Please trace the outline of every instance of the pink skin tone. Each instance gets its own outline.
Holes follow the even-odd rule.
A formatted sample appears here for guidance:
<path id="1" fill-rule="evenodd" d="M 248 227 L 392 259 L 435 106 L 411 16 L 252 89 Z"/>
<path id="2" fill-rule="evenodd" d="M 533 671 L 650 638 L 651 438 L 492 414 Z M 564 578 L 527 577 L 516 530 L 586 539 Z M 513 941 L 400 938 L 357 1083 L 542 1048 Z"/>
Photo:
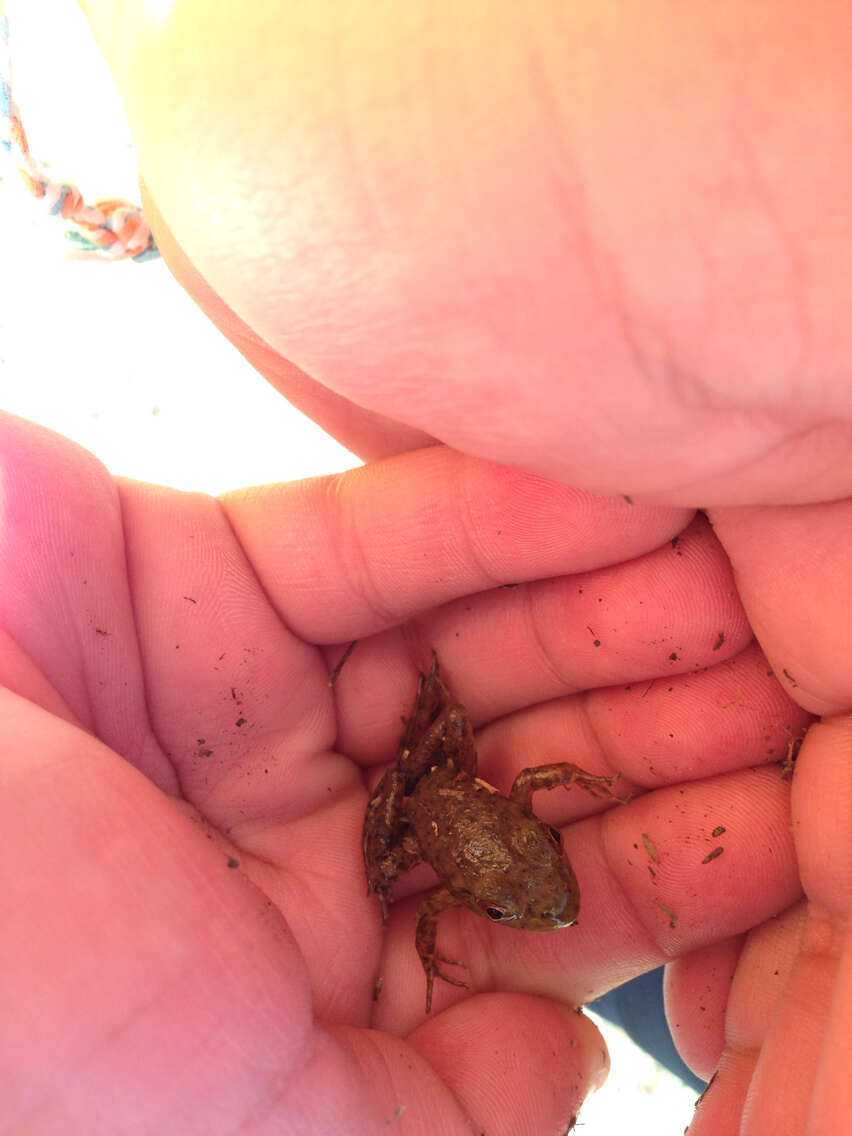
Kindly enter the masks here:
<path id="1" fill-rule="evenodd" d="M 324 487 L 283 487 L 211 501 L 112 481 L 70 444 L 7 419 L 0 435 L 6 511 L 0 558 L 4 794 L 8 911 L 0 978 L 16 996 L 3 1096 L 31 1130 L 83 1132 L 135 1099 L 152 1129 L 183 1118 L 262 1131 L 339 1124 L 370 1133 L 404 1102 L 411 1131 L 432 1132 L 438 1107 L 449 1131 L 542 1132 L 564 1125 L 605 1071 L 595 1031 L 565 1007 L 669 959 L 668 1013 L 685 1056 L 704 1077 L 719 1072 L 690 1129 L 696 1135 L 838 1133 L 850 1114 L 852 1043 L 850 623 L 849 286 L 852 252 L 850 29 L 842 4 L 646 5 L 642 8 L 388 5 L 341 25 L 332 7 L 255 3 L 237 19 L 189 0 L 155 20 L 153 4 L 89 0 L 88 14 L 118 81 L 137 142 L 157 238 L 178 279 L 273 384 L 364 457 L 384 457 L 437 441 L 453 445 L 394 458 Z M 474 996 L 442 987 L 426 1024 L 411 922 L 425 879 L 413 873 L 383 937 L 361 879 L 356 840 L 369 785 L 379 773 L 433 644 L 481 733 L 482 768 L 505 790 L 521 766 L 567 756 L 594 772 L 620 771 L 643 795 L 626 810 L 548 794 L 584 892 L 580 927 L 552 935 L 514 934 L 457 911 L 442 917 L 442 949 L 470 960 Z M 772 763 L 812 713 L 825 716 L 803 745 L 791 794 Z M 329 665 L 353 636 L 364 638 L 332 693 L 325 684 Z M 670 544 L 696 505 L 709 506 L 713 529 L 693 521 L 679 554 Z M 640 833 L 652 833 L 660 858 L 651 874 Z M 588 496 L 588 491 L 628 494 L 654 508 Z M 476 460 L 515 464 L 580 490 Z M 704 848 L 717 816 L 727 833 Z"/>

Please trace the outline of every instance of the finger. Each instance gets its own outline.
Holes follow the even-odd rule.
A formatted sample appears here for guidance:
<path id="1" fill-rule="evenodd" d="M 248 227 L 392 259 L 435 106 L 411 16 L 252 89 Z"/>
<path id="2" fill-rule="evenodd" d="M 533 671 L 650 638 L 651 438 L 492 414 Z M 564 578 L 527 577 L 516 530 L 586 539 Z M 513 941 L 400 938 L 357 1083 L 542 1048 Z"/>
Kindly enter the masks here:
<path id="1" fill-rule="evenodd" d="M 8 414 L 0 418 L 6 513 L 0 557 L 0 616 L 6 629 L 68 705 L 75 716 L 163 788 L 186 797 L 224 828 L 237 816 L 246 824 L 267 812 L 295 781 L 309 796 L 339 786 L 347 771 L 327 753 L 335 731 L 324 660 L 283 628 L 258 585 L 218 505 L 211 498 L 126 481 L 118 488 L 100 464 L 79 445 Z M 307 798 L 289 793 L 294 809 Z M 286 730 L 289 747 L 275 743 Z M 318 749 L 328 760 L 311 763 Z"/>
<path id="2" fill-rule="evenodd" d="M 852 932 L 847 924 L 843 937 L 832 1003 L 826 1023 L 823 1048 L 816 1076 L 811 1111 L 813 1131 L 829 1133 L 842 1131 L 842 1127 L 852 1112 L 852 1088 L 850 1084 L 849 1071 L 852 1058 L 850 1051 L 850 1018 L 852 1014 Z"/>
<path id="3" fill-rule="evenodd" d="M 852 683 L 846 661 L 852 626 L 852 574 L 848 571 L 852 549 L 852 500 L 807 506 L 718 510 L 712 514 L 713 526 L 733 563 L 738 589 L 758 639 L 792 697 L 809 711 L 819 714 L 837 713 L 852 705 Z"/>
<path id="4" fill-rule="evenodd" d="M 852 907 L 852 844 L 849 839 L 850 819 L 852 815 L 852 717 L 845 715 L 818 723 L 811 727 L 800 751 L 792 788 L 796 845 L 803 885 L 811 903 L 837 919 L 845 919 Z"/>
<path id="5" fill-rule="evenodd" d="M 409 1035 L 408 1042 L 430 1062 L 454 1094 L 477 1131 L 512 1134 L 520 1132 L 567 1132 L 579 1113 L 584 1099 L 601 1085 L 609 1072 L 609 1060 L 603 1040 L 591 1020 L 574 1010 L 528 996 L 500 994 L 471 998 L 428 1020 Z M 536 1079 L 530 1080 L 529 1069 L 536 1069 Z"/>
<path id="6" fill-rule="evenodd" d="M 42 677 L 24 676 L 25 659 L 17 655 L 16 673 L 42 705 L 61 710 L 45 689 L 51 686 L 67 709 L 61 716 L 76 719 L 168 791 L 177 786 L 170 765 L 154 742 L 147 719 L 133 610 L 127 581 L 120 505 L 113 481 L 102 465 L 85 450 L 57 434 L 13 416 L 0 413 L 0 473 L 3 479 L 2 532 L 0 539 L 0 623 Z"/>
<path id="7" fill-rule="evenodd" d="M 354 652 L 336 686 L 341 746 L 361 760 L 388 760 L 399 738 L 399 715 L 409 711 L 417 669 L 426 669 L 432 648 L 437 649 L 443 673 L 454 696 L 467 707 L 475 724 L 578 690 L 648 681 L 696 671 L 734 656 L 752 637 L 732 585 L 728 561 L 703 520 L 695 519 L 673 548 L 670 541 L 646 554 L 597 571 L 542 581 L 515 589 L 495 589 L 451 603 L 395 631 L 377 637 Z"/>
<path id="8" fill-rule="evenodd" d="M 824 969 L 835 972 L 815 1077 L 811 1119 L 815 1132 L 840 1131 L 849 1117 L 852 1104 L 849 1070 L 852 1059 L 852 943 L 852 846 L 848 837 L 852 811 L 852 720 L 846 716 L 819 724 L 808 738 L 803 764 L 794 781 L 793 794 L 794 816 L 801 821 L 797 841 L 804 885 L 822 927 Z M 799 993 L 806 995 L 803 983 Z M 828 913 L 828 928 L 823 914 Z"/>
<path id="9" fill-rule="evenodd" d="M 735 1113 L 737 1101 L 745 1112 L 744 1132 L 794 1134 L 809 1130 L 817 1106 L 826 1124 L 814 1131 L 837 1131 L 838 1107 L 845 1098 L 849 1053 L 849 1003 L 844 1000 L 841 960 L 848 941 L 848 916 L 852 894 L 852 855 L 849 851 L 848 826 L 852 808 L 852 776 L 848 759 L 852 734 L 848 718 L 814 726 L 802 746 L 793 785 L 793 825 L 802 878 L 809 900 L 749 934 L 732 987 L 726 1023 L 725 1050 L 713 1090 L 716 1106 L 701 1111 L 697 1134 L 723 1132 L 715 1124 L 715 1107 Z M 795 1076 L 789 1076 L 790 1038 L 795 1038 Z"/>
<path id="10" fill-rule="evenodd" d="M 631 787 L 651 788 L 694 780 L 754 765 L 777 763 L 786 753 L 791 739 L 802 734 L 811 718 L 791 700 L 773 676 L 760 650 L 753 643 L 736 657 L 693 674 L 590 691 L 586 694 L 549 701 L 503 718 L 482 730 L 476 738 L 482 773 L 498 787 L 507 789 L 523 767 L 567 759 L 594 773 L 619 773 Z M 535 810 L 552 823 L 565 823 L 574 813 L 570 794 L 539 795 Z M 587 812 L 588 800 L 579 803 Z"/>
<path id="11" fill-rule="evenodd" d="M 546 995 L 574 1004 L 588 1002 L 617 983 L 687 952 L 740 933 L 788 908 L 800 893 L 790 826 L 789 787 L 776 768 L 748 770 L 647 794 L 626 806 L 616 805 L 603 815 L 574 823 L 563 832 L 565 850 L 579 882 L 581 904 L 577 925 L 547 934 L 497 926 L 462 909 L 442 914 L 438 932 L 438 950 L 467 964 L 472 990 L 508 989 Z M 393 1032 L 407 1031 L 422 1014 L 423 978 L 413 944 L 415 896 L 395 904 L 389 919 L 381 971 L 385 980 L 376 1021 Z M 460 999 L 459 993 L 439 983 L 435 989 L 435 1005 L 440 1008 Z M 721 838 L 712 834 L 722 825 L 726 831 Z"/>
<path id="12" fill-rule="evenodd" d="M 286 625 L 309 642 L 337 643 L 382 630 L 441 603 L 498 585 L 588 570 L 634 557 L 655 548 L 681 530 L 690 514 L 678 509 L 643 509 L 616 498 L 598 498 L 514 469 L 468 458 L 442 447 L 431 447 L 340 475 L 225 495 L 222 501 L 229 520 L 266 591 Z"/>
<path id="13" fill-rule="evenodd" d="M 812 1121 L 813 1095 L 819 1077 L 821 1105 L 825 1118 L 838 1106 L 832 1098 L 833 1089 L 843 1098 L 848 1077 L 850 1004 L 842 1001 L 841 959 L 849 941 L 849 915 L 852 904 L 852 846 L 848 837 L 852 812 L 852 720 L 845 716 L 813 727 L 802 746 L 793 783 L 793 821 L 802 881 L 809 901 L 793 963 L 771 1014 L 744 1014 L 746 1024 L 755 1031 L 745 1039 L 754 1047 L 754 1033 L 763 1034 L 749 1096 L 754 1131 L 804 1132 Z M 791 1035 L 796 1037 L 796 1080 L 783 1076 Z M 731 1046 L 740 1043 L 736 1017 L 729 1024 Z M 732 1002 L 732 1008 L 747 1005 L 746 998 Z M 837 1061 L 841 1052 L 846 1061 Z"/>
<path id="14" fill-rule="evenodd" d="M 302 813 L 347 785 L 347 761 L 330 753 L 336 727 L 324 658 L 283 626 L 258 583 L 217 502 L 210 497 L 131 482 L 120 483 L 127 560 L 138 639 L 145 667 L 148 714 L 157 738 L 178 771 L 182 795 L 199 807 L 212 822 L 224 828 L 239 824 L 240 834 L 273 812 L 279 821 Z M 289 802 L 285 816 L 280 812 L 283 800 Z"/>
<path id="15" fill-rule="evenodd" d="M 723 1047 L 711 1085 L 700 1103 L 690 1130 L 691 1136 L 734 1136 L 741 1133 L 779 1132 L 779 1136 L 791 1136 L 807 1130 L 801 1123 L 801 1106 L 793 1099 L 809 1092 L 805 1082 L 811 1039 L 797 1027 L 792 1035 L 796 1039 L 795 1077 L 788 1072 L 769 1089 L 781 1107 L 773 1112 L 780 1125 L 776 1127 L 753 1127 L 758 1116 L 755 1112 L 754 1079 L 769 1025 L 783 1000 L 783 993 L 793 971 L 806 917 L 806 905 L 802 902 L 758 927 L 747 936 L 730 986 Z M 682 1004 L 681 1011 L 688 1014 L 688 1008 Z M 693 1036 L 699 1027 L 692 1023 Z"/>
<path id="16" fill-rule="evenodd" d="M 334 1037 L 353 1053 L 361 1083 L 367 1085 L 374 1131 L 399 1124 L 413 1134 L 489 1132 L 497 1136 L 512 1136 L 520 1132 L 568 1132 L 586 1096 L 604 1081 L 610 1064 L 601 1036 L 588 1018 L 544 1000 L 512 995 L 487 995 L 467 1001 L 427 1020 L 404 1040 L 373 1030 L 339 1027 L 333 1030 Z M 318 1102 L 329 1095 L 329 1080 L 321 1081 L 318 1070 L 309 1087 Z M 348 1116 L 332 1131 L 361 1132 Z M 306 1123 L 293 1131 L 319 1131 Z"/>
<path id="17" fill-rule="evenodd" d="M 738 935 L 687 953 L 671 962 L 665 968 L 664 991 L 667 1020 L 678 1051 L 691 1070 L 708 1082 L 717 1068 L 724 1048 L 725 1036 L 725 1018 L 731 987 L 745 939 Z"/>

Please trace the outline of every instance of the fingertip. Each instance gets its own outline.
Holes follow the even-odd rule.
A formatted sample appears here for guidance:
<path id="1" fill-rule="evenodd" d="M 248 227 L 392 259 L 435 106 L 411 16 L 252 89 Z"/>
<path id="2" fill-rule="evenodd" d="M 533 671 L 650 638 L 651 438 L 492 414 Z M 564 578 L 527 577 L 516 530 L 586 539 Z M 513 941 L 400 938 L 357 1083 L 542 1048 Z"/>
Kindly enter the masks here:
<path id="1" fill-rule="evenodd" d="M 664 992 L 667 1019 L 679 1053 L 691 1070 L 705 1080 L 709 1080 L 720 1061 L 725 1042 L 725 1017 L 730 990 L 745 937 L 738 935 L 690 952 L 668 964 L 665 969 Z"/>
<path id="2" fill-rule="evenodd" d="M 603 1084 L 609 1074 L 609 1057 L 604 1040 L 594 1023 L 578 1009 L 531 995 L 496 993 L 466 998 L 422 1023 L 408 1038 L 408 1042 L 426 1058 L 455 1096 L 478 1130 L 499 1133 L 564 1130 L 580 1111 L 584 1099 Z"/>

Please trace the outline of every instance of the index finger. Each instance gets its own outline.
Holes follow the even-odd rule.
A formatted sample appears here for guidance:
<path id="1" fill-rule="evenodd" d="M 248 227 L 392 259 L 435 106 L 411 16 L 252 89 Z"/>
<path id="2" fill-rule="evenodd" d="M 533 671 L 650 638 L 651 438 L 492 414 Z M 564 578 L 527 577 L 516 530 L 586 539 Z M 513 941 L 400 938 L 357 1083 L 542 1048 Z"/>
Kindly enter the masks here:
<path id="1" fill-rule="evenodd" d="M 228 493 L 221 500 L 232 526 L 268 596 L 288 628 L 309 642 L 328 644 L 379 632 L 437 604 L 500 585 L 585 571 L 636 557 L 676 535 L 689 521 L 691 510 L 631 505 L 626 499 L 596 496 L 517 469 L 467 457 L 443 446 L 437 446 L 394 457 L 344 474 Z"/>

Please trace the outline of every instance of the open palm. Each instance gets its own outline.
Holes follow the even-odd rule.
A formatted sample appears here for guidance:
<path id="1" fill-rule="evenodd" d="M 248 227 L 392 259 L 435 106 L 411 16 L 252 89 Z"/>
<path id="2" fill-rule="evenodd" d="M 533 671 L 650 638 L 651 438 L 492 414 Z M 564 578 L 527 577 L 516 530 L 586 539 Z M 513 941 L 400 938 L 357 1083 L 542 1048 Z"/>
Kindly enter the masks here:
<path id="1" fill-rule="evenodd" d="M 769 674 L 732 589 L 729 565 L 705 522 L 686 513 L 600 499 L 436 447 L 333 478 L 235 493 L 221 501 L 112 479 L 88 453 L 33 425 L 6 416 L 0 422 L 4 515 L 0 564 L 3 883 L 1 1091 L 10 1125 L 31 1131 L 375 1132 L 396 1121 L 403 1132 L 543 1132 L 563 1128 L 606 1070 L 599 1037 L 573 1006 L 660 961 L 737 934 L 787 907 L 799 895 L 789 825 L 789 793 L 774 764 L 807 719 Z M 539 794 L 536 811 L 566 828 L 565 842 L 584 895 L 578 927 L 551 934 L 514 932 L 457 910 L 441 918 L 438 946 L 468 963 L 472 994 L 438 983 L 433 1014 L 424 1016 L 425 981 L 413 944 L 413 913 L 420 893 L 436 881 L 423 866 L 403 880 L 386 930 L 366 890 L 359 842 L 368 790 L 392 756 L 416 680 L 434 645 L 449 683 L 477 725 L 482 773 L 504 790 L 521 767 L 564 758 L 595 772 L 619 771 L 637 800 L 614 808 L 578 792 Z M 347 641 L 362 640 L 332 688 L 327 680 Z"/>

